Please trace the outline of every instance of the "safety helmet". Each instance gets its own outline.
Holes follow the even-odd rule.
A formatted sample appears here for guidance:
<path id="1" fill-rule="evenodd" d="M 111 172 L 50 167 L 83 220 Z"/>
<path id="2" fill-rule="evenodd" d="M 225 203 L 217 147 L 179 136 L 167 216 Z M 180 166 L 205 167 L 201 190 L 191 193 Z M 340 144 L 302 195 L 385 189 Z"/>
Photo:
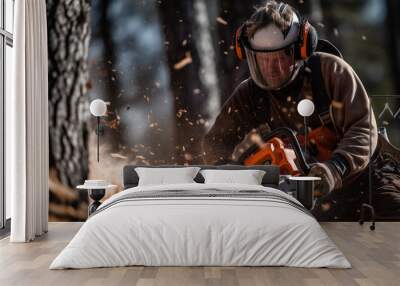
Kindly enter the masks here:
<path id="1" fill-rule="evenodd" d="M 248 23 L 244 23 L 236 32 L 235 47 L 236 54 L 239 59 L 247 59 L 248 64 L 251 76 L 257 85 L 264 89 L 271 90 L 278 90 L 286 86 L 295 79 L 303 63 L 316 49 L 318 38 L 315 28 L 310 25 L 308 21 L 300 18 L 299 14 L 292 9 L 292 14 L 290 24 L 283 32 L 276 24 L 271 23 L 266 26 L 257 29 L 252 37 L 248 39 L 247 32 Z M 282 2 L 276 9 L 281 16 L 289 6 Z"/>

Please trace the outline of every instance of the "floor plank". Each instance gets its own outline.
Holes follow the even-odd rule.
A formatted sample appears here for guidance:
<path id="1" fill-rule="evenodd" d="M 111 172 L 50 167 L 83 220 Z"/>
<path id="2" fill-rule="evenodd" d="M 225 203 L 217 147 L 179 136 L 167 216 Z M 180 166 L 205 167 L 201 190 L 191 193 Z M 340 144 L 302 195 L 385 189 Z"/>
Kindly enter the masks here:
<path id="1" fill-rule="evenodd" d="M 368 225 L 360 226 L 356 223 L 336 222 L 322 223 L 323 227 L 331 238 L 344 253 L 352 264 L 353 269 L 315 269 L 280 267 L 128 267 L 75 270 L 65 270 L 49 271 L 48 267 L 57 254 L 61 251 L 80 228 L 83 223 L 59 223 L 51 222 L 49 226 L 49 233 L 28 244 L 20 243 L 10 243 L 8 238 L 0 239 L 0 285 L 4 286 L 13 285 L 49 285 L 53 286 L 90 285 L 125 285 L 148 286 L 178 286 L 182 285 L 205 286 L 225 285 L 230 286 L 300 285 L 310 286 L 325 285 L 340 285 L 383 286 L 399 285 L 398 276 L 400 272 L 400 222 L 382 222 L 377 224 L 377 229 L 373 232 L 368 229 Z"/>

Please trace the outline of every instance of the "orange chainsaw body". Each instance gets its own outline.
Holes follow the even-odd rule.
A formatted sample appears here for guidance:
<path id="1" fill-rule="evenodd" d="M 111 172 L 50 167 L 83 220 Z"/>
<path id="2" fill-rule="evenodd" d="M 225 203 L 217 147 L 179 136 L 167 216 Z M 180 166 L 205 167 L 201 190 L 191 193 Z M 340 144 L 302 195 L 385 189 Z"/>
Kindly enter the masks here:
<path id="1" fill-rule="evenodd" d="M 265 164 L 267 161 L 274 165 L 278 165 L 282 174 L 289 174 L 293 176 L 297 176 L 301 174 L 301 172 L 295 163 L 296 159 L 296 155 L 293 149 L 285 147 L 285 142 L 281 139 L 277 137 L 273 137 L 273 138 L 262 144 L 258 151 L 252 154 L 244 160 L 244 165 L 256 165 Z M 311 131 L 307 136 L 309 144 L 313 146 L 317 149 L 317 154 L 316 158 L 320 161 L 325 161 L 330 159 L 333 151 L 335 149 L 337 142 L 335 135 L 330 129 L 322 126 Z M 300 144 L 304 145 L 304 135 L 298 135 L 297 138 Z"/>
<path id="2" fill-rule="evenodd" d="M 296 156 L 293 150 L 289 148 L 285 148 L 283 140 L 277 137 L 274 137 L 262 145 L 259 151 L 251 155 L 244 161 L 244 165 L 257 165 L 264 164 L 267 160 L 273 165 L 278 165 L 282 174 L 300 175 L 300 172 L 295 163 Z"/>

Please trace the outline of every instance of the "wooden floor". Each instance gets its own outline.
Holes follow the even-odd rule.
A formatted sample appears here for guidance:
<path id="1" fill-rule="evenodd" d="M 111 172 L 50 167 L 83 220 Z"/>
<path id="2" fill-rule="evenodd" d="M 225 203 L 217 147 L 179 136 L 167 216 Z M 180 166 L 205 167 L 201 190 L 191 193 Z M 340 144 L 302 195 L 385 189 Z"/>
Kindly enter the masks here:
<path id="1" fill-rule="evenodd" d="M 280 267 L 137 267 L 109 268 L 78 270 L 48 270 L 49 265 L 55 257 L 66 245 L 80 227 L 82 223 L 50 223 L 48 234 L 39 239 L 27 244 L 10 244 L 8 237 L 0 241 L 0 286 L 33 285 L 71 286 L 90 285 L 138 285 L 143 286 L 164 285 L 168 286 L 189 285 L 225 285 L 229 286 L 240 285 L 258 286 L 265 285 L 378 285 L 386 286 L 400 285 L 400 223 L 390 222 L 377 223 L 377 228 L 373 233 L 368 229 L 368 225 L 360 226 L 356 223 L 331 222 L 321 224 L 352 264 L 353 268 L 348 270 L 334 269 L 311 269 Z"/>

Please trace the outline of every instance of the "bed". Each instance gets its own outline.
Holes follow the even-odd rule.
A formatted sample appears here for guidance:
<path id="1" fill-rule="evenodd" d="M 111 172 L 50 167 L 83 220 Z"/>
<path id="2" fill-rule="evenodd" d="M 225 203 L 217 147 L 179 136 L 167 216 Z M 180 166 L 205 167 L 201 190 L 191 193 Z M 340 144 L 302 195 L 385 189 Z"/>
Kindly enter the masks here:
<path id="1" fill-rule="evenodd" d="M 138 185 L 139 179 L 136 168 L 142 166 L 124 166 L 123 177 L 125 190 L 109 198 L 91 215 L 71 241 L 53 261 L 49 269 L 112 267 L 135 265 L 154 266 L 277 266 L 351 268 L 350 264 L 343 254 L 331 240 L 311 214 L 297 200 L 278 189 L 279 179 L 279 168 L 267 165 L 246 167 L 233 165 L 227 166 L 211 166 L 199 165 L 199 169 L 247 170 L 252 169 L 265 171 L 260 185 L 229 183 L 204 183 L 204 179 L 200 171 L 195 177 L 193 183 L 142 185 Z M 180 166 L 160 166 L 168 168 Z"/>

